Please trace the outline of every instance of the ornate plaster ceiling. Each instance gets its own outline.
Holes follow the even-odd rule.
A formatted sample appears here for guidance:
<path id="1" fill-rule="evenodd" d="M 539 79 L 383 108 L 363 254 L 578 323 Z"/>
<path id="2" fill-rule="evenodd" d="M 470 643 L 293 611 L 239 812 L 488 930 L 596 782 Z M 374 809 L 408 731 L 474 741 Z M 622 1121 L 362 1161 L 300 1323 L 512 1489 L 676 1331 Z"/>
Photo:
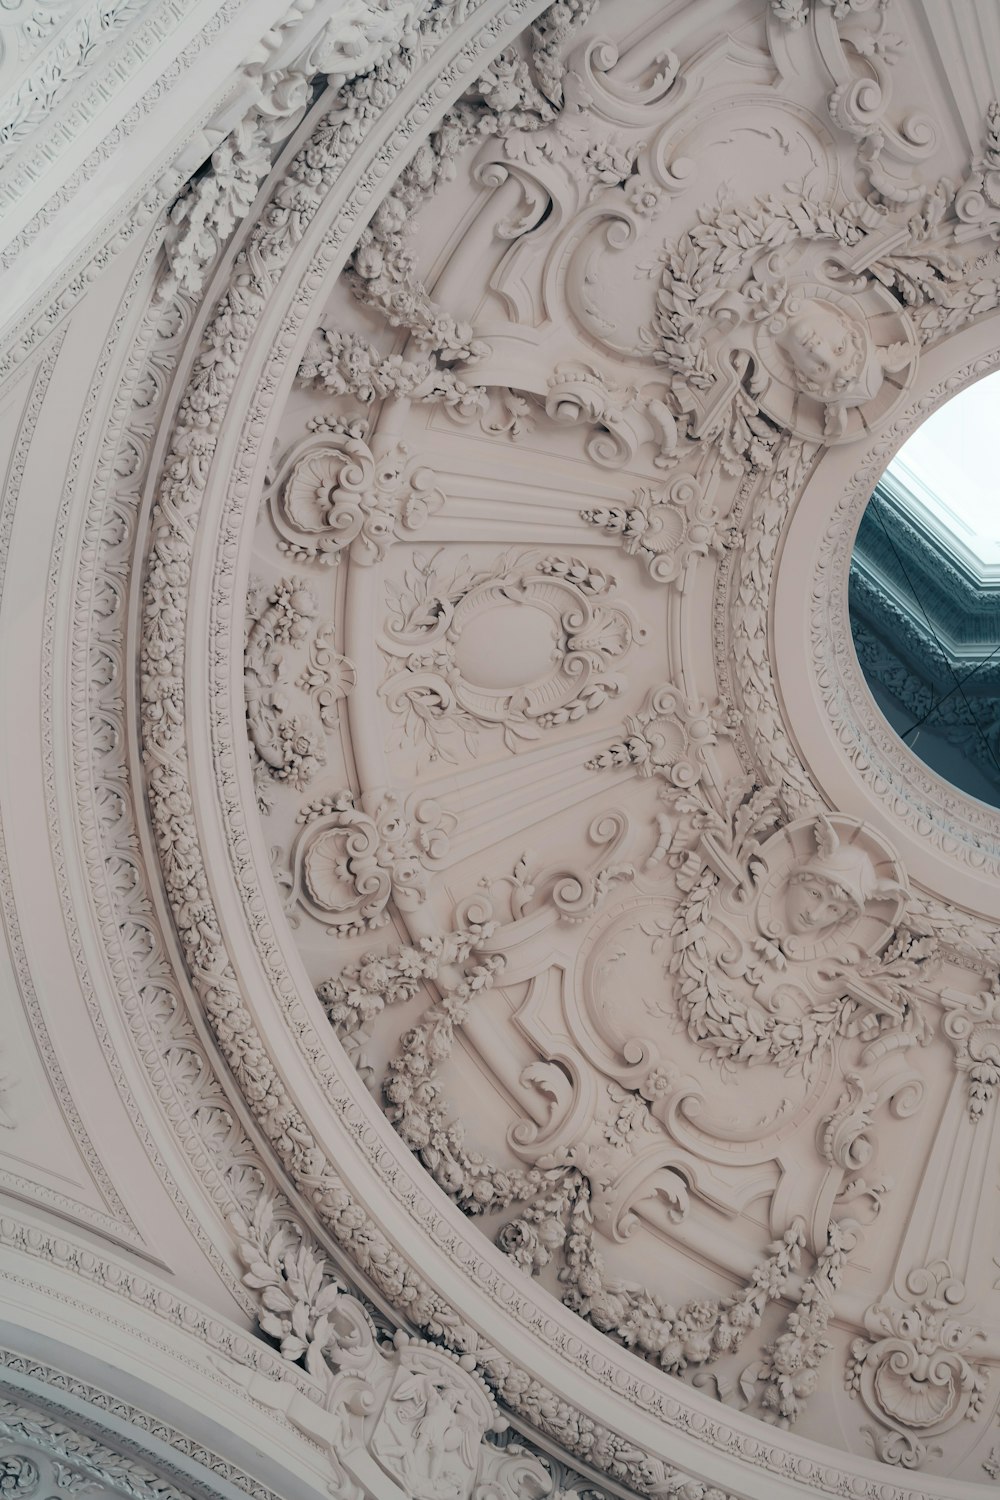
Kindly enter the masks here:
<path id="1" fill-rule="evenodd" d="M 1000 123 L 988 72 L 995 15 L 977 11 L 981 45 L 955 42 L 952 7 L 859 0 L 486 1 L 350 15 L 382 62 L 340 87 L 348 48 L 331 16 L 322 53 L 273 77 L 185 194 L 8 395 L 14 555 L 47 577 L 39 658 L 8 666 L 11 696 L 38 697 L 40 727 L 9 753 L 30 798 L 4 805 L 16 873 L 43 818 L 52 855 L 30 907 L 11 893 L 9 935 L 41 1097 L 60 1097 L 11 1191 L 127 1258 L 127 1273 L 41 1228 L 3 1230 L 17 1252 L 102 1285 L 62 1353 L 71 1367 L 93 1319 L 105 1345 L 158 1389 L 179 1432 L 209 1391 L 224 1403 L 211 1440 L 273 1493 L 435 1498 L 647 1493 L 693 1500 L 848 1493 L 878 1499 L 983 1495 L 1000 1473 L 1000 1308 L 997 1298 L 1000 818 L 938 779 L 897 740 L 864 686 L 847 615 L 849 558 L 866 501 L 894 452 L 930 411 L 998 363 Z M 90 358 L 76 433 L 47 462 L 66 476 L 30 526 L 17 472 L 56 430 L 55 399 Z M 43 939 L 45 909 L 60 910 L 71 956 Z M 256 1420 L 273 1470 L 263 1477 L 245 1453 Z M 36 1287 L 39 1328 L 54 1341 L 52 1302 Z M 7 575 L 7 619 L 19 619 L 20 575 Z M 53 1009 L 59 974 L 82 993 Z"/>

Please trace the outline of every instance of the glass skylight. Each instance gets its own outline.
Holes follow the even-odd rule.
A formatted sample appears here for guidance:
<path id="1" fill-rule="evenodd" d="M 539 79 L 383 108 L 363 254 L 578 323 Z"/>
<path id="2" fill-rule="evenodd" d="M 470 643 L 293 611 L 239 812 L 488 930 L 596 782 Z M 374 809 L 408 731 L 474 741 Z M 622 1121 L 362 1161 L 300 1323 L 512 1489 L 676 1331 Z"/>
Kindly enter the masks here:
<path id="1" fill-rule="evenodd" d="M 997 445 L 1000 426 L 1000 371 L 977 382 L 940 408 L 911 436 L 886 472 L 887 489 L 908 491 L 914 513 L 933 526 L 973 572 L 1000 577 L 1000 452 Z"/>
<path id="2" fill-rule="evenodd" d="M 1000 372 L 963 391 L 937 411 L 909 439 L 878 482 L 859 527 L 850 571 L 850 615 L 855 648 L 868 685 L 883 715 L 908 747 L 943 778 L 979 799 L 1000 808 L 1000 459 L 996 437 L 1000 407 Z"/>

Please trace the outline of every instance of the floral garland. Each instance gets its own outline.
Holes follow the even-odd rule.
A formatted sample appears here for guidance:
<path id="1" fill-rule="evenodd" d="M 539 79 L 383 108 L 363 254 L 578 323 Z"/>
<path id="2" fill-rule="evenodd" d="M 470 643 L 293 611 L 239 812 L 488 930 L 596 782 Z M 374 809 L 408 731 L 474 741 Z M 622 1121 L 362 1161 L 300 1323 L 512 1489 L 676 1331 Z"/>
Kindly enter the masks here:
<path id="1" fill-rule="evenodd" d="M 789 1072 L 810 1076 L 837 1035 L 875 1035 L 880 1030 L 899 1027 L 920 1040 L 927 1032 L 912 989 L 914 981 L 929 974 L 940 953 L 935 938 L 901 930 L 882 956 L 854 963 L 853 974 L 877 988 L 902 1016 L 902 1021 L 871 1016 L 850 994 L 835 994 L 803 1016 L 778 1016 L 734 992 L 713 956 L 711 946 L 713 897 L 720 879 L 700 853 L 690 852 L 676 879 L 686 893 L 670 931 L 673 949 L 667 972 L 678 980 L 677 1005 L 691 1040 L 709 1049 L 713 1059 L 730 1076 L 737 1065 L 775 1064 Z M 711 832 L 756 886 L 762 872 L 759 835 L 776 829 L 780 795 L 774 788 L 756 789 L 742 805 L 728 805 L 724 816 L 715 813 L 698 795 L 678 794 L 671 799 L 684 811 L 693 812 L 698 826 Z M 776 944 L 761 940 L 761 963 L 782 969 L 785 958 Z M 753 983 L 755 970 L 747 970 L 748 983 Z"/>
<path id="2" fill-rule="evenodd" d="M 441 1189 L 470 1217 L 505 1211 L 519 1203 L 527 1206 L 499 1227 L 495 1242 L 523 1271 L 535 1276 L 560 1253 L 563 1261 L 558 1273 L 566 1306 L 664 1370 L 680 1376 L 692 1365 L 702 1369 L 723 1355 L 738 1352 L 746 1333 L 759 1327 L 766 1307 L 785 1294 L 805 1242 L 803 1223 L 795 1221 L 738 1293 L 718 1299 L 696 1298 L 679 1307 L 643 1287 L 611 1278 L 597 1246 L 593 1227 L 591 1165 L 586 1145 L 549 1154 L 531 1168 L 499 1167 L 466 1145 L 465 1129 L 449 1108 L 437 1076 L 476 997 L 492 987 L 503 968 L 503 957 L 476 951 L 496 931 L 496 923 L 484 921 L 443 937 L 427 939 L 384 956 L 368 954 L 316 990 L 338 1034 L 347 1043 L 389 1005 L 411 1001 L 426 981 L 439 987 L 439 995 L 416 1024 L 403 1034 L 381 1085 L 387 1117 Z M 458 970 L 458 980 L 445 984 L 447 970 Z"/>

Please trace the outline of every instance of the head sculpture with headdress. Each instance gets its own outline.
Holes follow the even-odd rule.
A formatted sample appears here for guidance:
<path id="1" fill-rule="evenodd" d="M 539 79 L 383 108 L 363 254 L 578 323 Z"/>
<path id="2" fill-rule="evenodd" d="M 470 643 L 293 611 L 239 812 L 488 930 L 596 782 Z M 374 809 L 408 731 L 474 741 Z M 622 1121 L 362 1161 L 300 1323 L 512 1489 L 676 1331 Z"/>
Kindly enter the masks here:
<path id="1" fill-rule="evenodd" d="M 869 852 L 853 843 L 843 841 L 827 817 L 818 817 L 815 823 L 816 852 L 792 868 L 786 876 L 781 923 L 788 934 L 803 938 L 826 936 L 850 917 L 861 917 L 870 901 L 896 899 L 904 892 L 898 881 L 881 879 Z"/>

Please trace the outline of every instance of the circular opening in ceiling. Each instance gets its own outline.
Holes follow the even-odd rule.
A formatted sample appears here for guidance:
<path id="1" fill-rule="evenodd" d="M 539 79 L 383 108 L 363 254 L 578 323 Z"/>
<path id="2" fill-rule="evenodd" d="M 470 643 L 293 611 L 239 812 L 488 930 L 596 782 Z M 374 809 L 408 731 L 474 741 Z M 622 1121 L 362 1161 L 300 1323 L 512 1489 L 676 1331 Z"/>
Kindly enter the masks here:
<path id="1" fill-rule="evenodd" d="M 1000 408 L 1000 372 L 963 391 L 935 413 L 908 440 L 881 477 L 863 515 L 852 557 L 850 577 L 850 616 L 854 644 L 863 673 L 882 713 L 905 744 L 940 776 L 971 796 L 1000 808 L 1000 478 L 995 435 Z"/>

